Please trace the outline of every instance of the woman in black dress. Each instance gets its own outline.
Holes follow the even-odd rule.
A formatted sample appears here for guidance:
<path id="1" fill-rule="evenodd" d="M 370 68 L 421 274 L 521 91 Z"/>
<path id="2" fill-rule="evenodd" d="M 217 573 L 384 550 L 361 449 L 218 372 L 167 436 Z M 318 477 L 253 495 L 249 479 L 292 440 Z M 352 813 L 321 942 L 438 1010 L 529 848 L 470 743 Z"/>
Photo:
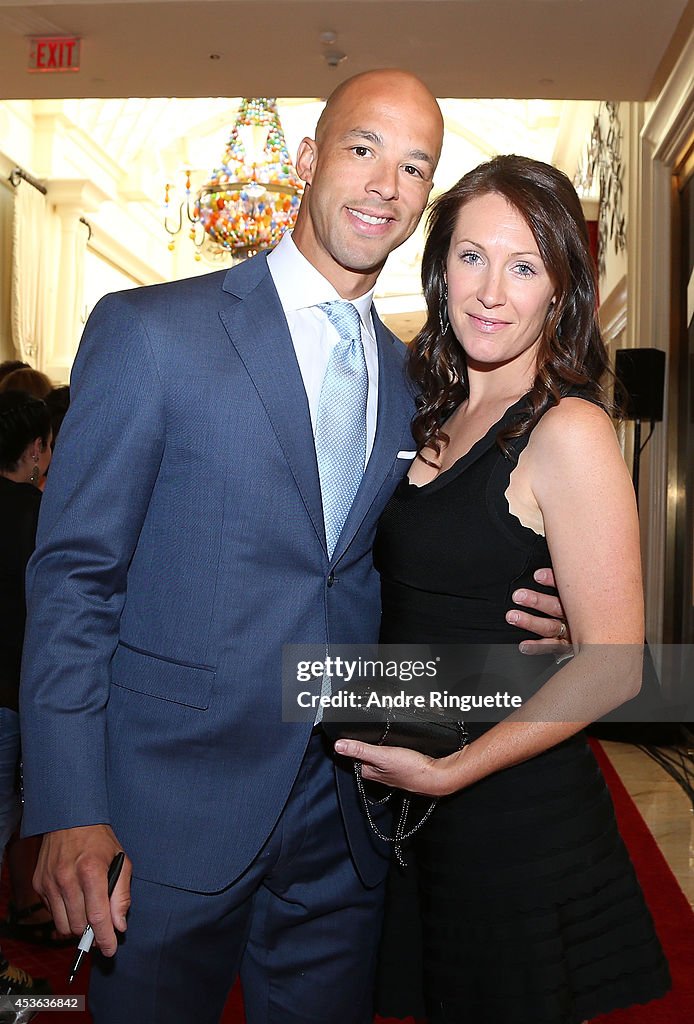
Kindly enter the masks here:
<path id="1" fill-rule="evenodd" d="M 609 416 L 603 383 L 608 361 L 598 325 L 596 279 L 580 202 L 568 178 L 553 167 L 524 157 L 504 156 L 478 167 L 433 204 L 422 270 L 429 319 L 411 348 L 410 372 L 421 393 L 414 431 L 421 452 L 382 516 L 374 551 L 383 587 L 382 640 L 387 643 L 460 644 L 515 644 L 518 633 L 502 616 L 514 593 L 531 585 L 534 570 L 553 566 L 576 654 L 516 713 L 497 723 L 469 723 L 470 743 L 460 752 L 437 761 L 409 750 L 338 740 L 338 752 L 362 761 L 363 777 L 441 800 L 408 854 L 419 886 L 392 878 L 391 909 L 401 923 L 386 936 L 421 920 L 425 1004 L 431 1024 L 579 1024 L 601 1013 L 660 996 L 670 987 L 667 966 L 621 838 L 605 783 L 581 730 L 584 725 L 635 695 L 639 688 L 644 627 L 637 513 L 630 481 Z M 418 1006 L 402 1007 L 401 995 L 417 970 L 398 971 L 399 956 L 419 945 L 411 933 L 394 952 L 385 944 L 380 1013 L 418 1012 Z"/>

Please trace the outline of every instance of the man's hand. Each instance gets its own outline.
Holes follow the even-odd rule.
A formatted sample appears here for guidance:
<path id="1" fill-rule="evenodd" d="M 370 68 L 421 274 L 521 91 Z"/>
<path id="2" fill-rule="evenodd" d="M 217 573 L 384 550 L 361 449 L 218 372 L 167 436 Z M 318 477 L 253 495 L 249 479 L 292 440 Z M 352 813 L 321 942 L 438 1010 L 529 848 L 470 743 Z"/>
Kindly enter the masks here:
<path id="1" fill-rule="evenodd" d="M 520 629 L 537 634 L 541 639 L 523 641 L 520 645 L 520 651 L 525 654 L 552 654 L 556 657 L 568 656 L 571 652 L 571 640 L 562 605 L 557 597 L 526 589 L 514 591 L 512 598 L 515 603 L 539 611 L 550 618 L 542 617 L 515 609 L 506 612 L 506 621 Z M 534 574 L 534 578 L 537 582 L 549 587 L 556 587 L 552 569 L 538 569 Z"/>
<path id="2" fill-rule="evenodd" d="M 115 930 L 126 931 L 126 914 L 130 904 L 130 883 L 132 866 L 127 856 L 117 884 L 109 902 L 107 882 L 108 869 L 113 858 L 122 848 L 109 825 L 99 824 L 54 831 L 44 836 L 33 881 L 34 887 L 51 911 L 56 928 L 59 933 L 81 935 L 88 922 L 94 931 L 95 943 L 104 955 L 112 956 L 118 948 Z"/>

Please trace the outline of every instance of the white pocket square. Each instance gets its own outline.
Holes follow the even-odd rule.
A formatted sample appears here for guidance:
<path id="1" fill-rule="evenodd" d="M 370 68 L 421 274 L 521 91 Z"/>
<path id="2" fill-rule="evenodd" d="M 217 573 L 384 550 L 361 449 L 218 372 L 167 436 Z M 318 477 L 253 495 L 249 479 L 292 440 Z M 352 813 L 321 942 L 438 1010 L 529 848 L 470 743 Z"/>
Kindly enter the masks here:
<path id="1" fill-rule="evenodd" d="M 409 459 L 411 460 L 416 456 L 417 452 L 413 451 L 402 450 L 397 453 L 397 458 L 405 459 Z"/>

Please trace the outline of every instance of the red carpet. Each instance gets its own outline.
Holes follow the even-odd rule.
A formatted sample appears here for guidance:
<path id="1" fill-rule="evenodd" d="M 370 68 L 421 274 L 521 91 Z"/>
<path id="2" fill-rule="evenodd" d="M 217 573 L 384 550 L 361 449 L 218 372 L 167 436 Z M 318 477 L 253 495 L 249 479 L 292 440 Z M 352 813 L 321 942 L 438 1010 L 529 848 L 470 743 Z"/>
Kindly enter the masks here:
<path id="1" fill-rule="evenodd" d="M 594 1024 L 687 1024 L 694 1019 L 694 914 L 635 806 L 601 748 L 595 743 L 594 748 L 612 794 L 621 831 L 626 841 L 670 964 L 673 980 L 673 990 L 663 999 L 647 1005 L 613 1013 L 596 1019 Z M 55 951 L 4 940 L 3 951 L 11 960 L 37 976 L 48 977 L 56 994 L 67 993 L 66 978 L 73 956 L 72 949 Z M 229 999 L 221 1024 L 245 1024 L 238 985 Z M 60 1012 L 58 1024 L 90 1024 L 91 1018 L 88 1013 Z M 86 970 L 78 979 L 73 988 L 73 994 L 85 993 L 88 974 Z M 0 904 L 4 909 L 7 889 L 3 885 L 0 889 Z M 52 1019 L 45 1014 L 37 1018 L 40 1023 Z M 378 1019 L 378 1024 L 393 1024 L 389 1021 Z M 414 1024 L 410 1017 L 407 1024 Z"/>
<path id="2" fill-rule="evenodd" d="M 595 1024 L 686 1024 L 694 1019 L 694 915 L 687 899 L 683 893 L 635 805 L 599 744 L 593 741 L 592 745 L 611 792 L 621 833 L 626 843 L 654 920 L 656 929 L 669 963 L 673 984 L 671 992 L 662 999 L 643 1006 L 615 1012 L 595 1019 Z"/>

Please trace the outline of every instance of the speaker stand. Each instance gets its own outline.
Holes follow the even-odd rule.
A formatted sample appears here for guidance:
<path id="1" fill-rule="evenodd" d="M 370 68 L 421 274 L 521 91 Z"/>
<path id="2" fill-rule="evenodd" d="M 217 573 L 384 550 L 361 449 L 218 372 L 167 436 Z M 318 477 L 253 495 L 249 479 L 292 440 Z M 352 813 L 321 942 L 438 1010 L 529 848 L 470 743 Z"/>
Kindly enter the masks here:
<path id="1" fill-rule="evenodd" d="M 637 510 L 639 503 L 639 480 L 640 468 L 641 446 L 641 420 L 637 418 L 634 422 L 633 461 L 632 466 L 632 477 L 636 500 Z"/>

